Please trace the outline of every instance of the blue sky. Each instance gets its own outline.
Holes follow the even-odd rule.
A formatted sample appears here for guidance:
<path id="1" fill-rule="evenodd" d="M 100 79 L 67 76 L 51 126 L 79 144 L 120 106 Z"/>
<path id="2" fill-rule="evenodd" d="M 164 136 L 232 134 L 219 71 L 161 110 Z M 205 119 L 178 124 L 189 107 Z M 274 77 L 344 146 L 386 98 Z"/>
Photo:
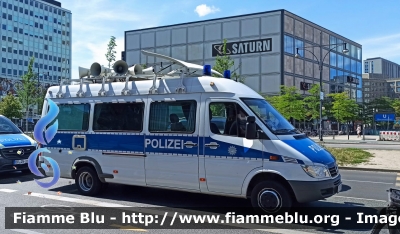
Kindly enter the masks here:
<path id="1" fill-rule="evenodd" d="M 120 55 L 124 48 L 124 32 L 130 30 L 174 24 L 260 12 L 280 9 L 284 9 L 341 35 L 362 45 L 363 59 L 374 57 L 381 57 L 400 64 L 400 0 L 384 0 L 380 1 L 372 0 L 329 0 L 244 0 L 240 1 L 224 0 L 148 0 L 144 1 L 128 0 L 75 0 L 71 1 L 62 1 L 62 7 L 72 11 L 72 79 L 78 78 L 78 66 L 89 68 L 93 62 L 98 62 L 103 65 L 108 65 L 105 56 L 108 40 L 113 34 L 117 39 L 117 60 L 121 59 Z"/>

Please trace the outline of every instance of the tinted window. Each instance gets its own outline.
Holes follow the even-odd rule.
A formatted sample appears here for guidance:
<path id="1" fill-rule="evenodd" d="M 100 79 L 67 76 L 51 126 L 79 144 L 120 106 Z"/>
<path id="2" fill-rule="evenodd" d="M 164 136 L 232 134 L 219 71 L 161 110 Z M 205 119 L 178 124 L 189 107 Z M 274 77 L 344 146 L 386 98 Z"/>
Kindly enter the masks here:
<path id="1" fill-rule="evenodd" d="M 192 133 L 195 131 L 196 117 L 196 108 L 197 104 L 196 101 L 178 101 L 174 102 L 155 102 L 150 105 L 149 132 L 173 132 Z"/>
<path id="2" fill-rule="evenodd" d="M 89 124 L 90 104 L 58 104 L 59 109 L 59 113 L 56 118 L 58 121 L 58 131 L 87 131 Z M 53 124 L 55 120 L 49 125 L 49 126 Z"/>
<path id="3" fill-rule="evenodd" d="M 95 105 L 93 126 L 93 131 L 138 131 L 138 132 L 142 131 L 143 121 L 144 103 L 103 103 Z"/>
<path id="4" fill-rule="evenodd" d="M 210 127 L 210 131 L 214 134 L 218 134 L 234 136 L 239 137 L 245 137 L 246 122 L 247 114 L 240 106 L 235 103 L 231 102 L 215 102 L 211 103 L 210 102 L 209 113 Z"/>

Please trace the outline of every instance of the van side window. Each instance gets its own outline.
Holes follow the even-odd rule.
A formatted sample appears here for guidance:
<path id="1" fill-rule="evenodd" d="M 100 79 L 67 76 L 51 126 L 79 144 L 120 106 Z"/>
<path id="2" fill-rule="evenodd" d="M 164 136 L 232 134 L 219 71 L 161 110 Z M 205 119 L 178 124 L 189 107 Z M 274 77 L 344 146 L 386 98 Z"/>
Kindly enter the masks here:
<path id="1" fill-rule="evenodd" d="M 96 104 L 94 109 L 93 128 L 94 131 L 135 131 L 139 132 L 142 131 L 143 121 L 144 103 L 102 103 L 100 104 Z"/>
<path id="2" fill-rule="evenodd" d="M 157 102 L 151 103 L 150 107 L 149 128 L 149 132 L 169 132 L 192 133 L 195 131 L 196 121 L 196 113 L 197 105 L 196 101 L 177 101 L 175 102 Z"/>
<path id="3" fill-rule="evenodd" d="M 58 119 L 58 131 L 87 131 L 89 126 L 90 104 L 59 104 L 59 115 L 47 126 L 51 126 Z"/>
<path id="4" fill-rule="evenodd" d="M 226 135 L 241 137 L 245 137 L 246 119 L 248 115 L 246 113 L 238 104 L 231 102 L 213 102 L 215 103 L 210 103 L 209 110 L 210 131 L 215 134 Z"/>

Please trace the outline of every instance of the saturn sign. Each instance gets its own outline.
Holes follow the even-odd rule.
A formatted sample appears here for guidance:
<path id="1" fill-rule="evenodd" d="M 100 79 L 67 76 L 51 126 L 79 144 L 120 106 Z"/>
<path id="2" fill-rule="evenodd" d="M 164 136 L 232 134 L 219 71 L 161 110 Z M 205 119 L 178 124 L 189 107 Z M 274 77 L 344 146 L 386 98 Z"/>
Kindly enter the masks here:
<path id="1" fill-rule="evenodd" d="M 226 43 L 226 55 L 231 55 L 244 54 L 253 53 L 268 52 L 272 51 L 272 41 L 271 37 L 266 39 L 261 39 L 245 41 L 235 42 Z M 214 57 L 223 55 L 223 44 L 213 44 L 212 47 L 212 56 Z"/>

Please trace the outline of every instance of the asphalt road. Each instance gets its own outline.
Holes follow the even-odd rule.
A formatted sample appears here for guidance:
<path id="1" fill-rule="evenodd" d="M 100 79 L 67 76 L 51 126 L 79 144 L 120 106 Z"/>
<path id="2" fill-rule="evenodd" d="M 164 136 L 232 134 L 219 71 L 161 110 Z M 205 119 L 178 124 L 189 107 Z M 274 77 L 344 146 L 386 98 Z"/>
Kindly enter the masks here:
<path id="1" fill-rule="evenodd" d="M 77 191 L 73 180 L 61 179 L 53 189 L 45 189 L 38 186 L 33 180 L 36 176 L 29 174 L 23 174 L 19 172 L 0 174 L 0 220 L 1 233 L 51 234 L 58 233 L 68 233 L 72 231 L 78 234 L 85 233 L 128 233 L 134 231 L 157 233 L 216 233 L 220 234 L 229 233 L 290 233 L 294 234 L 311 233 L 326 233 L 326 231 L 340 233 L 369 233 L 369 230 L 356 231 L 333 229 L 329 230 L 305 229 L 287 230 L 283 229 L 249 230 L 238 229 L 216 230 L 156 230 L 152 229 L 120 230 L 48 230 L 27 229 L 23 230 L 5 230 L 5 207 L 59 207 L 63 209 L 69 209 L 68 213 L 79 207 L 91 207 L 118 206 L 122 207 L 126 206 L 133 207 L 144 207 L 145 210 L 155 206 L 166 207 L 202 207 L 207 212 L 220 213 L 211 207 L 231 207 L 233 203 L 235 207 L 249 206 L 249 202 L 242 199 L 196 194 L 158 189 L 119 185 L 110 185 L 103 194 L 95 197 L 80 196 Z M 335 207 L 339 209 L 344 206 L 381 207 L 387 205 L 387 195 L 386 190 L 395 186 L 398 173 L 389 173 L 341 170 L 343 185 L 342 192 L 326 200 L 300 205 L 304 209 L 315 207 Z M 185 208 L 182 213 L 197 213 L 200 208 Z M 50 180 L 46 177 L 45 181 Z"/>

